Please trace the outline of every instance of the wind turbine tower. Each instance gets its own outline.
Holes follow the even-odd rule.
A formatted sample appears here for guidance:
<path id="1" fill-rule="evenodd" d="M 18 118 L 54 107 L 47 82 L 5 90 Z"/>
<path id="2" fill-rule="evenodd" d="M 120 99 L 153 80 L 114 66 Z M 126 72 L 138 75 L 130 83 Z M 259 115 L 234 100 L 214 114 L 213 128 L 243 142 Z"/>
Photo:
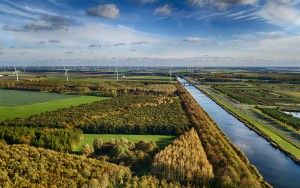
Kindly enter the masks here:
<path id="1" fill-rule="evenodd" d="M 74 69 L 67 69 L 64 67 L 65 74 L 66 80 L 67 81 L 69 81 L 68 75 L 68 71 L 72 70 Z"/>
<path id="2" fill-rule="evenodd" d="M 16 80 L 19 81 L 19 78 L 18 74 L 20 71 L 16 69 L 15 65 L 14 67 L 15 71 L 14 71 L 13 75 L 16 75 Z"/>

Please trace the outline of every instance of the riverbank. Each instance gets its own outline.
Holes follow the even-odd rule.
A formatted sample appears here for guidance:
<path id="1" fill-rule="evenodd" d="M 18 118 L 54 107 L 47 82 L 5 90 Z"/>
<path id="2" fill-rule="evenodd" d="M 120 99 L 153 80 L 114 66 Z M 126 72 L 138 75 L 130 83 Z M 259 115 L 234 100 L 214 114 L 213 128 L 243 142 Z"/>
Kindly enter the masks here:
<path id="1" fill-rule="evenodd" d="M 300 149 L 275 133 L 270 129 L 259 122 L 253 118 L 248 116 L 247 114 L 243 113 L 238 109 L 232 105 L 227 102 L 219 96 L 218 95 L 213 93 L 209 90 L 203 87 L 196 87 L 199 89 L 219 105 L 225 109 L 231 114 L 245 124 L 246 126 L 254 131 L 263 137 L 270 142 L 272 146 L 280 150 L 287 155 L 294 161 L 298 164 L 300 164 Z"/>

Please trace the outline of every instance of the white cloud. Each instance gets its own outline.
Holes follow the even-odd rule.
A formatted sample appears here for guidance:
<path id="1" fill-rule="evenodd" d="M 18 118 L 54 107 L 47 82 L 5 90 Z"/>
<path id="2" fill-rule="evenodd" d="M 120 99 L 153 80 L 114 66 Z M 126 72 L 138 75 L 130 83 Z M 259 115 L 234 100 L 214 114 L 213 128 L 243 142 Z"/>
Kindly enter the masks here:
<path id="1" fill-rule="evenodd" d="M 172 13 L 172 9 L 170 5 L 166 4 L 164 5 L 159 7 L 154 10 L 154 14 L 158 15 L 162 15 L 167 16 L 171 14 Z"/>
<path id="2" fill-rule="evenodd" d="M 25 18 L 29 19 L 33 19 L 37 18 L 37 15 L 32 15 L 31 13 L 25 12 L 21 10 L 16 9 L 12 7 L 8 6 L 4 4 L 0 4 L 0 12 L 1 12 L 13 17 Z"/>
<path id="3" fill-rule="evenodd" d="M 104 18 L 114 19 L 118 17 L 120 13 L 120 12 L 117 6 L 113 4 L 105 4 L 103 5 L 99 5 L 96 7 L 92 7 L 90 8 L 86 11 L 88 15 L 101 17 Z"/>
<path id="4" fill-rule="evenodd" d="M 279 0 L 277 1 L 269 0 L 264 8 L 259 12 L 258 11 L 258 15 L 274 24 L 282 26 L 287 25 L 293 25 L 300 26 L 300 10 L 294 7 L 294 1 L 292 0 Z"/>
<path id="5" fill-rule="evenodd" d="M 58 14 L 47 10 L 32 6 L 27 5 L 23 7 L 25 11 L 27 11 L 31 13 L 44 15 L 48 15 L 57 16 Z"/>
<path id="6" fill-rule="evenodd" d="M 204 41 L 204 39 L 199 37 L 188 37 L 186 38 L 182 41 L 191 42 L 200 42 Z"/>
<path id="7" fill-rule="evenodd" d="M 256 0 L 187 0 L 190 5 L 195 6 L 202 7 L 207 6 L 211 6 L 215 7 L 219 9 L 227 9 L 228 7 L 240 4 L 247 5 L 252 5 L 256 3 L 258 1 Z"/>
<path id="8" fill-rule="evenodd" d="M 138 3 L 143 4 L 153 3 L 157 0 L 137 0 Z"/>
<path id="9" fill-rule="evenodd" d="M 124 56 L 132 56 L 128 54 L 134 44 L 136 48 L 142 44 L 148 44 L 142 46 L 145 50 L 149 44 L 157 44 L 161 40 L 159 37 L 146 33 L 135 30 L 131 28 L 120 26 L 112 26 L 101 24 L 86 24 L 88 25 L 72 26 L 66 30 L 58 30 L 30 32 L 21 31 L 17 32 L 4 30 L 0 30 L 0 39 L 6 50 L 11 52 L 6 54 L 22 57 L 25 59 L 31 58 L 35 59 L 44 58 L 55 58 L 59 57 L 64 58 L 65 53 L 61 53 L 61 49 L 57 45 L 64 46 L 64 50 L 74 52 L 74 54 L 68 54 L 68 58 L 81 58 L 92 59 L 98 57 L 105 57 L 109 56 L 111 57 L 123 55 Z M 26 56 L 22 56 L 19 54 L 22 49 L 31 52 Z M 12 44 L 17 47 L 13 49 L 8 49 Z M 40 41 L 48 41 L 43 43 L 42 48 Z M 122 44 L 129 44 L 127 45 L 123 45 L 121 50 L 120 48 Z M 92 51 L 95 54 L 91 54 Z M 136 53 L 135 55 L 141 55 Z"/>

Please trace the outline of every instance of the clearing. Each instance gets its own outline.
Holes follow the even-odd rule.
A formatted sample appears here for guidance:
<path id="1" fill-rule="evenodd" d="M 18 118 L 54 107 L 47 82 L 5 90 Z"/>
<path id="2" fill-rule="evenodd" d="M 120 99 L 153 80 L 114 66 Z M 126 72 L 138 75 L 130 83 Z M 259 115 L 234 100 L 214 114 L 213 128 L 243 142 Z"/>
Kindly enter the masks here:
<path id="1" fill-rule="evenodd" d="M 93 141 L 97 138 L 99 138 L 103 140 L 104 142 L 108 141 L 112 139 L 119 139 L 124 138 L 128 140 L 133 142 L 146 141 L 151 141 L 155 142 L 158 146 L 158 147 L 163 148 L 167 145 L 171 143 L 176 137 L 177 136 L 165 135 L 141 135 L 121 134 L 84 134 L 84 138 L 74 149 L 74 151 L 80 151 L 82 147 L 86 144 L 90 145 L 91 146 L 93 145 Z"/>

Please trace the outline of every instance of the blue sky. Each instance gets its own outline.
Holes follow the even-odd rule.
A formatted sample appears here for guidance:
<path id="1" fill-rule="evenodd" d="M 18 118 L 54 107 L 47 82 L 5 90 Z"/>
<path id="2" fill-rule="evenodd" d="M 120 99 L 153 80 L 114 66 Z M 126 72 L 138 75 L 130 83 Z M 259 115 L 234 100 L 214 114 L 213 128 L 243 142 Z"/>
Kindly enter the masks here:
<path id="1" fill-rule="evenodd" d="M 83 65 L 163 65 L 167 66 L 171 65 L 228 66 L 300 66 L 300 0 L 147 0 L 0 0 L 0 65 Z"/>

